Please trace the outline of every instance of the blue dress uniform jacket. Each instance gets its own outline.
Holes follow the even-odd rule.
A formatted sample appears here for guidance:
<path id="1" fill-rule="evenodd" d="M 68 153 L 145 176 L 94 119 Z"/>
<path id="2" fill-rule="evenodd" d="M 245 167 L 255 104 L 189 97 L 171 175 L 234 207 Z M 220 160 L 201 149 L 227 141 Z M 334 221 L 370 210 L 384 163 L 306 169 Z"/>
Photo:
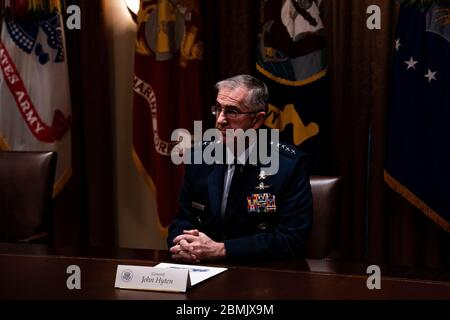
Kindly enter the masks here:
<path id="1" fill-rule="evenodd" d="M 279 171 L 274 175 L 264 175 L 264 166 L 251 164 L 237 165 L 233 175 L 224 216 L 222 218 L 220 212 L 226 165 L 220 164 L 195 164 L 185 165 L 185 176 L 179 200 L 179 212 L 169 228 L 168 243 L 169 247 L 173 246 L 173 239 L 185 230 L 197 229 L 218 242 L 224 242 L 227 259 L 284 258 L 303 257 L 312 222 L 312 196 L 307 167 L 306 154 L 294 147 L 285 143 L 279 143 Z"/>

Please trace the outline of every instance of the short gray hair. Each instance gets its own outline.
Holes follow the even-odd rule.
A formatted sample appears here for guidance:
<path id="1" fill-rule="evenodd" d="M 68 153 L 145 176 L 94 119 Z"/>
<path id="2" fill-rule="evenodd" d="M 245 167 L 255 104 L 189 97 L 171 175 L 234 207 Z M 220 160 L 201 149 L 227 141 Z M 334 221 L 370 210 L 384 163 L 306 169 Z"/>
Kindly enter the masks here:
<path id="1" fill-rule="evenodd" d="M 237 89 L 241 87 L 245 87 L 249 92 L 245 100 L 245 104 L 253 111 L 266 111 L 269 97 L 268 90 L 266 84 L 262 81 L 250 75 L 242 74 L 220 81 L 216 83 L 215 88 L 219 91 L 224 88 L 233 89 Z"/>

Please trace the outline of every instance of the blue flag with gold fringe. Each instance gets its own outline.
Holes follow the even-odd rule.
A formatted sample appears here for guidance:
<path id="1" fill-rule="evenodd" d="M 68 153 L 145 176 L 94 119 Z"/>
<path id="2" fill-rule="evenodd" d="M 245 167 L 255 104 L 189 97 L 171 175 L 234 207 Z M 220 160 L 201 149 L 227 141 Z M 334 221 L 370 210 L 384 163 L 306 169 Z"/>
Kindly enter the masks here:
<path id="1" fill-rule="evenodd" d="M 416 5 L 409 1 L 404 1 L 401 6 L 398 21 L 397 33 L 394 41 L 392 75 L 392 88 L 388 127 L 389 131 L 386 163 L 384 176 L 386 183 L 444 229 L 450 233 L 450 148 L 449 144 L 450 132 L 450 10 L 449 1 L 416 1 Z"/>

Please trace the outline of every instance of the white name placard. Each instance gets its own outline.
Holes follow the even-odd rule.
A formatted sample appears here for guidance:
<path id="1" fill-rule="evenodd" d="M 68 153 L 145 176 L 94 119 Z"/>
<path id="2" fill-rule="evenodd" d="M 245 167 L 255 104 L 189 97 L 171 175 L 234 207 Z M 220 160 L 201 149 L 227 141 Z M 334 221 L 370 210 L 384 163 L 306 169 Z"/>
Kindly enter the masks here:
<path id="1" fill-rule="evenodd" d="M 180 269 L 160 268 L 140 266 L 122 265 L 118 265 L 116 274 L 115 285 L 116 288 L 141 290 L 165 291 L 176 292 L 185 292 L 190 286 L 190 278 L 188 269 Z"/>

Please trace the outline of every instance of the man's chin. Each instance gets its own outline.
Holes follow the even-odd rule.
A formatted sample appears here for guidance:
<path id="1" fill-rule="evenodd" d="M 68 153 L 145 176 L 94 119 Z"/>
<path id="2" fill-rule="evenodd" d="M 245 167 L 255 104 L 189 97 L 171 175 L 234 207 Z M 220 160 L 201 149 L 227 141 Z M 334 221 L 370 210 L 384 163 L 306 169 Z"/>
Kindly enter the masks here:
<path id="1" fill-rule="evenodd" d="M 220 143 L 224 143 L 225 145 L 226 141 L 226 129 L 220 130 L 222 129 L 216 129 L 219 130 L 220 134 Z"/>

